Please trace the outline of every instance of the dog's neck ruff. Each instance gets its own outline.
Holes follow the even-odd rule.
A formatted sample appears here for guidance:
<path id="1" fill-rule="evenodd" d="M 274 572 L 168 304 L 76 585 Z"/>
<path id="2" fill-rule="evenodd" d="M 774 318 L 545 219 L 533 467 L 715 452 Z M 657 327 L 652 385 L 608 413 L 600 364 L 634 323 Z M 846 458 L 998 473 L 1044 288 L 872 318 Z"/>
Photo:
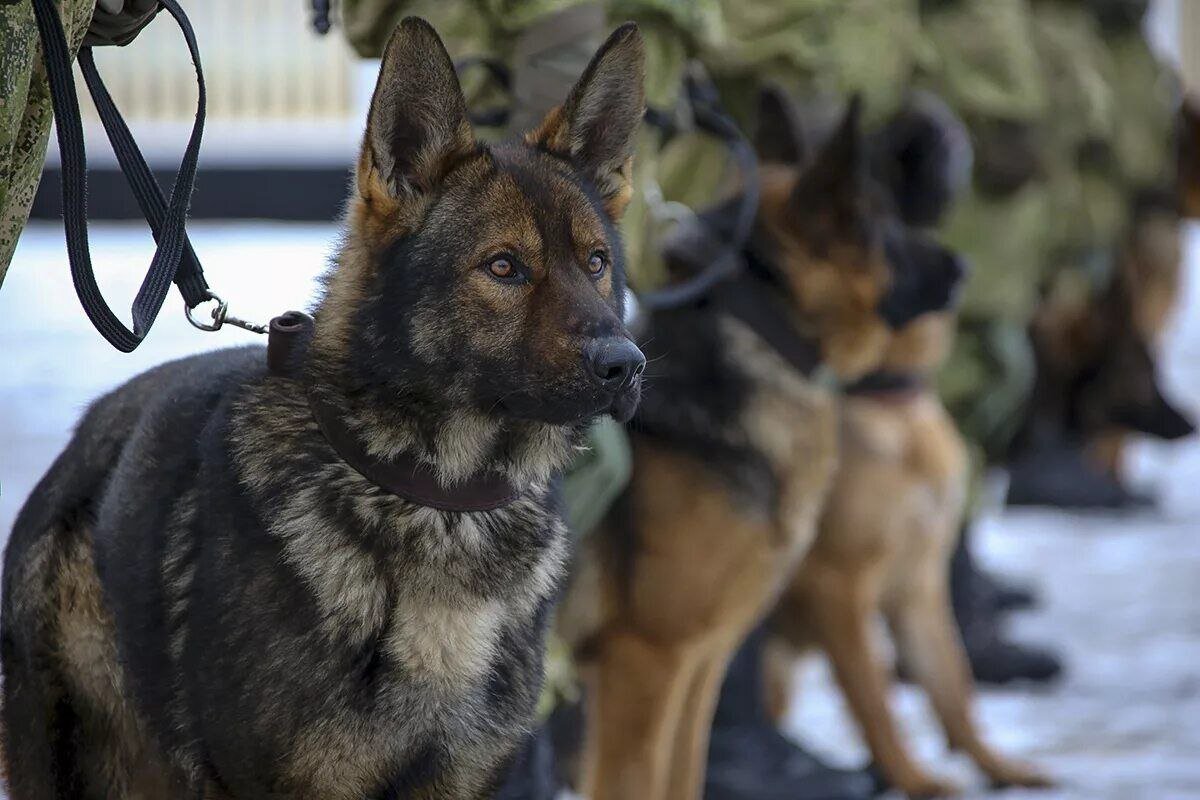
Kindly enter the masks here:
<path id="1" fill-rule="evenodd" d="M 449 486 L 442 484 L 431 466 L 406 453 L 383 459 L 368 453 L 344 419 L 341 411 L 306 390 L 309 407 L 323 436 L 341 459 L 365 478 L 389 493 L 416 504 L 445 511 L 460 512 L 491 511 L 509 504 L 520 495 L 521 489 L 500 474 L 479 472 Z M 271 320 L 268 345 L 268 370 L 276 376 L 299 378 L 304 355 L 313 334 L 314 322 L 308 315 L 298 312 L 288 312 Z"/>
<path id="2" fill-rule="evenodd" d="M 823 363 L 819 340 L 798 329 L 794 321 L 794 314 L 779 295 L 779 291 L 766 280 L 751 274 L 744 274 L 722 284 L 712 296 L 718 308 L 743 323 L 769 346 L 786 362 L 806 378 L 813 378 Z"/>
<path id="3" fill-rule="evenodd" d="M 822 374 L 824 364 L 819 340 L 796 326 L 795 314 L 789 307 L 784 296 L 785 283 L 769 259 L 762 257 L 750 242 L 737 255 L 735 263 L 726 269 L 714 271 L 711 262 L 714 257 L 727 256 L 722 243 L 728 240 L 730 234 L 720 226 L 721 218 L 709 227 L 699 226 L 689 229 L 691 236 L 679 238 L 672 250 L 670 257 L 691 267 L 697 274 L 712 276 L 720 273 L 720 278 L 696 297 L 664 305 L 669 308 L 706 300 L 721 312 L 743 323 L 786 362 L 803 376 L 824 383 L 829 382 L 829 376 Z M 655 293 L 661 298 L 664 291 Z"/>

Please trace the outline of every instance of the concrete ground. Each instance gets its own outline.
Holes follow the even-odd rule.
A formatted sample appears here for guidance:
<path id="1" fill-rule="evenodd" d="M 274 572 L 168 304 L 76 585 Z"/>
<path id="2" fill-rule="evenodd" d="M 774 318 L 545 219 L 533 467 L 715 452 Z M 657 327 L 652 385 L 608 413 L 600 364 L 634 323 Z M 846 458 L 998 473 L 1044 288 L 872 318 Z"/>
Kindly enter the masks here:
<path id="1" fill-rule="evenodd" d="M 1171 447 L 1141 445 L 1135 452 L 1134 475 L 1163 498 L 1159 511 L 1131 516 L 1088 516 L 1041 512 L 1005 512 L 985 520 L 979 535 L 981 555 L 990 567 L 1037 584 L 1043 599 L 1041 610 L 1014 618 L 1015 635 L 1059 646 L 1067 660 L 1067 675 L 1057 686 L 982 691 L 978 702 L 982 726 L 1001 749 L 1042 763 L 1061 780 L 1061 788 L 1038 798 L 1200 798 L 1200 462 L 1200 441 Z M 186 324 L 178 295 L 173 292 L 148 343 L 132 355 L 117 354 L 92 331 L 73 294 L 59 226 L 39 224 L 25 232 L 0 298 L 0 538 L 5 537 L 22 502 L 62 445 L 89 399 L 155 363 L 189 353 L 258 339 L 237 329 L 204 335 Z M 234 313 L 260 322 L 285 309 L 307 307 L 334 240 L 331 226 L 260 223 L 194 224 L 189 229 L 213 287 L 230 301 Z M 805 668 L 788 729 L 835 760 L 853 764 L 866 754 L 822 663 Z M 1163 355 L 1167 384 L 1194 413 L 1200 400 L 1200 232 L 1192 231 L 1186 298 Z M 149 238 L 138 225 L 93 224 L 94 259 L 104 289 L 123 318 L 149 258 Z M 923 698 L 912 688 L 900 688 L 895 695 L 902 726 L 913 734 L 916 752 L 928 763 L 976 788 L 981 785 L 967 763 L 944 753 Z"/>

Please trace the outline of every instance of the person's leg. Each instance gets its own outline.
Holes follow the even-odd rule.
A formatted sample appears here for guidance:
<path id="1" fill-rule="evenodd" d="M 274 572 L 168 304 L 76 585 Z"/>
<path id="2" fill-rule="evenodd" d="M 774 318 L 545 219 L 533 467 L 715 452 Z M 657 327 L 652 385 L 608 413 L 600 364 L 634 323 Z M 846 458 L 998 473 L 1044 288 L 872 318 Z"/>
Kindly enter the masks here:
<path id="1" fill-rule="evenodd" d="M 987 571 L 981 567 L 967 543 L 968 532 L 965 526 L 953 553 L 950 569 L 953 584 L 959 592 L 974 591 L 987 606 L 1001 612 L 1033 608 L 1038 602 L 1033 589 Z M 957 598 L 955 603 L 960 605 L 964 598 Z"/>
<path id="2" fill-rule="evenodd" d="M 950 567 L 950 595 L 954 614 L 975 680 L 980 683 L 1003 684 L 1016 680 L 1049 681 L 1061 673 L 1062 665 L 1056 655 L 1047 649 L 1015 642 L 1007 638 L 1002 628 L 1002 613 L 989 592 L 980 586 L 983 573 L 975 567 L 970 554 L 970 526 L 963 533 Z"/>
<path id="3" fill-rule="evenodd" d="M 809 797 L 830 800 L 871 797 L 875 791 L 874 781 L 865 771 L 840 769 L 829 766 L 780 733 L 774 716 L 766 706 L 766 690 L 763 659 L 767 636 L 766 628 L 760 628 L 748 637 L 730 663 L 722 686 L 709 742 L 705 798 L 711 800 L 804 800 Z"/>

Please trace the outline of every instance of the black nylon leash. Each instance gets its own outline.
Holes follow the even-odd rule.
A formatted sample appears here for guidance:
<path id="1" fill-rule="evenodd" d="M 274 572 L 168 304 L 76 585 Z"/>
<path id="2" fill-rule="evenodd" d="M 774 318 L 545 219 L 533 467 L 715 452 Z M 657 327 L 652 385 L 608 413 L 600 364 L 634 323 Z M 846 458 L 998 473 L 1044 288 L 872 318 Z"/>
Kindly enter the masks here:
<path id="1" fill-rule="evenodd" d="M 209 288 L 186 232 L 186 218 L 195 180 L 206 109 L 205 84 L 197 45 L 191 24 L 176 0 L 159 0 L 176 21 L 185 39 L 197 75 L 198 99 L 195 121 L 168 201 L 99 75 L 90 46 L 81 47 L 78 56 L 83 76 L 123 172 L 157 243 L 155 253 L 131 308 L 132 331 L 113 312 L 98 289 L 91 260 L 87 224 L 87 168 L 81 116 L 73 79 L 70 53 L 59 13 L 53 0 L 32 0 L 46 67 L 62 163 L 63 213 L 68 255 L 75 290 L 89 319 L 102 336 L 121 352 L 131 352 L 146 338 L 174 281 L 179 288 L 194 326 L 216 331 L 225 321 L 263 333 L 262 329 L 227 316 L 227 307 Z M 191 318 L 190 309 L 210 300 L 218 300 L 212 325 L 200 324 Z"/>
<path id="2" fill-rule="evenodd" d="M 753 146 L 730 116 L 722 109 L 716 87 L 706 79 L 689 73 L 686 84 L 686 92 L 696 127 L 724 142 L 743 177 L 743 189 L 738 202 L 733 227 L 708 257 L 706 265 L 687 281 L 666 286 L 642 295 L 639 299 L 640 305 L 649 310 L 673 308 L 693 303 L 706 296 L 720 283 L 740 273 L 745 268 L 743 253 L 753 234 L 759 205 L 760 189 L 758 174 L 758 159 Z M 666 117 L 648 110 L 646 117 L 647 123 L 660 128 L 667 137 L 674 132 Z"/>

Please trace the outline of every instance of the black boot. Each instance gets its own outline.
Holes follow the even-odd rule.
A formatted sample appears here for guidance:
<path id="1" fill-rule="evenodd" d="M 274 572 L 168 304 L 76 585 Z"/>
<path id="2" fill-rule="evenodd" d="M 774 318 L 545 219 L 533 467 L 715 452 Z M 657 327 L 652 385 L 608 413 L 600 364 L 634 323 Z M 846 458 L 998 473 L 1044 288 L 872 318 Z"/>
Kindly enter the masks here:
<path id="1" fill-rule="evenodd" d="M 956 554 L 954 563 L 961 565 L 951 570 L 951 595 L 954 612 L 975 680 L 982 683 L 1003 684 L 1018 680 L 1041 682 L 1048 681 L 1058 676 L 1062 668 L 1061 662 L 1051 651 L 1038 647 L 1015 643 L 1007 639 L 1002 630 L 1001 612 L 994 600 L 978 580 L 983 573 L 971 567 L 969 531 L 965 529 L 959 546 L 964 555 Z"/>
<path id="2" fill-rule="evenodd" d="M 969 533 L 968 525 L 965 525 L 953 554 L 950 567 L 952 586 L 957 588 L 968 587 L 978 595 L 978 601 L 997 611 L 1023 610 L 1036 606 L 1037 599 L 1031 587 L 1016 584 L 982 569 L 973 556 L 967 544 Z"/>
<path id="3" fill-rule="evenodd" d="M 1073 509 L 1108 509 L 1115 510 L 1144 508 L 1156 504 L 1153 497 L 1128 490 L 1115 479 L 1089 462 L 1080 447 L 1064 443 L 1027 450 L 1014 458 L 1008 463 L 1009 481 L 1007 504 L 1015 506 L 1040 506 Z"/>
<path id="4" fill-rule="evenodd" d="M 872 797 L 876 784 L 866 771 L 836 769 L 825 764 L 782 735 L 766 712 L 762 658 L 765 633 L 760 629 L 750 636 L 731 662 L 720 696 L 711 734 L 705 795 L 706 800 L 852 800 Z"/>

